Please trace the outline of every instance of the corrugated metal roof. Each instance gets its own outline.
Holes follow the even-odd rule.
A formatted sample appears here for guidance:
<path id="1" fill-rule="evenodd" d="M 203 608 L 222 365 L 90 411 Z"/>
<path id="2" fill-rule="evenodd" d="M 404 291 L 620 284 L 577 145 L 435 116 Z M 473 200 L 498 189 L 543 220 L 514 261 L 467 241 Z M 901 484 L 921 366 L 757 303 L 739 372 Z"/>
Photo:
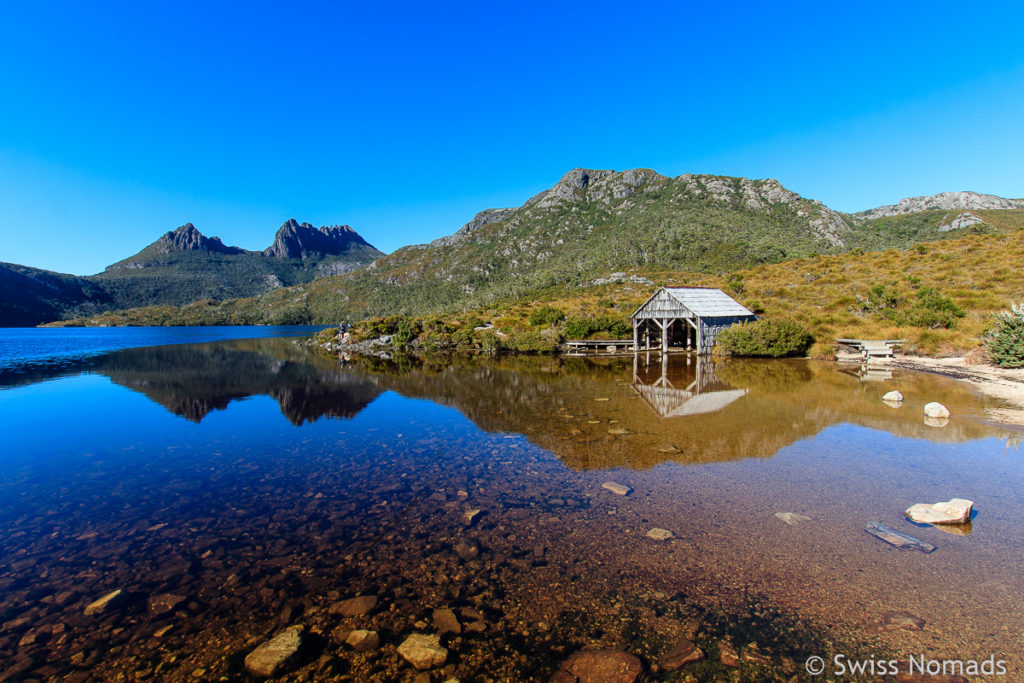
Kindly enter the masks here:
<path id="1" fill-rule="evenodd" d="M 665 291 L 685 306 L 696 315 L 702 317 L 750 316 L 754 313 L 740 304 L 720 289 L 708 288 L 682 288 L 664 287 Z"/>

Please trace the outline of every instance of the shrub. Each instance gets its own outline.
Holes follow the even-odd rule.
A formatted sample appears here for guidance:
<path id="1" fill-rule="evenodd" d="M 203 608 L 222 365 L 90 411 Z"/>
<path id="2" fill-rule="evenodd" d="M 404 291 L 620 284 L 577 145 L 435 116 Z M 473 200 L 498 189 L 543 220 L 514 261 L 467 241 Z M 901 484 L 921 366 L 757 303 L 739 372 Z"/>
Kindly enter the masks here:
<path id="1" fill-rule="evenodd" d="M 994 363 L 1005 368 L 1019 368 L 1024 367 L 1024 304 L 1011 304 L 1011 310 L 998 314 L 991 328 L 986 332 L 984 339 L 989 355 Z"/>
<path id="2" fill-rule="evenodd" d="M 936 289 L 931 287 L 923 287 L 917 291 L 918 300 L 912 308 L 906 313 L 906 320 L 910 325 L 933 329 L 940 328 L 953 329 L 956 325 L 956 319 L 964 317 L 965 312 L 954 303 L 950 298 L 943 295 Z"/>
<path id="3" fill-rule="evenodd" d="M 632 333 L 632 324 L 628 319 L 612 317 L 599 317 L 597 318 L 571 318 L 566 321 L 565 332 L 568 337 L 583 339 L 600 332 L 615 338 L 628 338 Z"/>
<path id="4" fill-rule="evenodd" d="M 565 318 L 565 314 L 560 310 L 549 305 L 535 309 L 530 312 L 528 320 L 531 326 L 551 325 L 560 322 Z"/>
<path id="5" fill-rule="evenodd" d="M 418 337 L 422 330 L 421 324 L 409 318 L 402 317 L 398 322 L 392 337 L 393 343 L 398 347 L 403 347 L 409 344 Z"/>
<path id="6" fill-rule="evenodd" d="M 774 358 L 804 355 L 814 340 L 811 334 L 801 326 L 793 321 L 765 319 L 752 322 L 743 322 L 735 324 L 720 333 L 717 338 L 717 344 L 732 355 L 739 356 L 770 357 Z"/>
<path id="7" fill-rule="evenodd" d="M 330 327 L 319 331 L 315 335 L 315 340 L 319 345 L 333 341 L 339 334 L 339 328 L 335 327 Z"/>

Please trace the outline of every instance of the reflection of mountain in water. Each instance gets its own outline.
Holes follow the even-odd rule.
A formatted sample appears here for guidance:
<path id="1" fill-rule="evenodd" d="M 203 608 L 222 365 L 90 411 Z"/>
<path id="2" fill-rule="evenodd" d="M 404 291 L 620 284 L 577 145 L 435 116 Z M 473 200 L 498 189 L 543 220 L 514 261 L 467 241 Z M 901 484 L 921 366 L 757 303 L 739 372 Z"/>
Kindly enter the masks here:
<path id="1" fill-rule="evenodd" d="M 231 401 L 265 394 L 278 402 L 284 415 L 296 426 L 322 417 L 353 418 L 382 392 L 371 383 L 339 370 L 336 365 L 297 347 L 289 339 L 261 339 L 129 349 L 58 364 L 44 364 L 20 372 L 12 384 L 24 384 L 78 373 L 93 373 L 107 376 L 114 382 L 145 395 L 174 413 L 198 423 L 212 411 L 225 409 Z"/>
<path id="2" fill-rule="evenodd" d="M 104 374 L 120 385 L 141 393 L 178 415 L 197 422 L 214 410 L 226 408 L 232 400 L 267 394 L 280 404 L 282 413 L 296 425 L 323 417 L 352 418 L 385 390 L 453 406 L 487 432 L 519 432 L 574 467 L 649 467 L 669 460 L 681 463 L 720 462 L 750 457 L 769 457 L 795 441 L 811 437 L 833 424 L 852 423 L 912 438 L 951 442 L 1006 435 L 1002 429 L 981 422 L 986 401 L 966 386 L 941 377 L 897 370 L 890 381 L 867 381 L 822 362 L 727 360 L 652 354 L 629 359 L 449 359 L 439 364 L 366 361 L 347 369 L 286 339 L 260 339 L 213 343 L 129 349 L 84 360 L 75 368 L 63 366 L 21 377 L 19 381 L 36 381 L 77 371 Z M 922 405 L 935 400 L 948 406 L 955 417 L 943 428 L 930 427 L 923 423 Z M 897 387 L 906 398 L 901 408 L 893 408 L 880 401 L 882 393 Z"/>
<path id="3" fill-rule="evenodd" d="M 296 426 L 322 417 L 352 418 L 382 393 L 374 385 L 343 372 L 331 365 L 314 363 L 316 359 L 297 350 L 290 340 L 260 340 L 225 343 L 187 345 L 134 349 L 113 353 L 103 358 L 94 370 L 110 377 L 116 383 L 144 394 L 174 413 L 197 423 L 214 410 L 226 408 L 231 401 L 262 394 L 269 396 L 278 402 L 284 415 Z"/>
<path id="4" fill-rule="evenodd" d="M 400 370 L 377 363 L 366 375 L 383 388 L 453 406 L 486 431 L 520 432 L 573 467 L 650 467 L 662 462 L 703 463 L 772 456 L 780 449 L 837 423 L 853 423 L 907 437 L 954 443 L 1006 433 L 975 418 L 983 417 L 983 400 L 966 387 L 943 377 L 897 371 L 893 382 L 862 382 L 856 377 L 838 372 L 834 364 L 800 361 L 713 360 L 671 356 L 664 365 L 656 353 L 649 363 L 640 355 L 632 368 L 629 360 L 589 360 L 513 359 L 489 362 L 473 361 Z M 945 403 L 957 417 L 941 430 L 925 425 L 920 406 L 933 399 Z M 906 397 L 903 407 L 893 409 L 879 400 L 882 393 L 897 386 Z"/>

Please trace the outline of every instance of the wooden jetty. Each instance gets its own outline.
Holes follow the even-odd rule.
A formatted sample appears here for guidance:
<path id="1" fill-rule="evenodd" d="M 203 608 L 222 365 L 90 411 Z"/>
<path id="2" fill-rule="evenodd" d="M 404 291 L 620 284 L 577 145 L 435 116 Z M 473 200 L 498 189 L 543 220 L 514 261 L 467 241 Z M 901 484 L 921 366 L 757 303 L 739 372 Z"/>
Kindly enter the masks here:
<path id="1" fill-rule="evenodd" d="M 896 346 L 906 343 L 906 340 L 873 340 L 851 339 L 838 339 L 837 343 L 843 346 L 852 347 L 861 354 L 862 358 L 869 361 L 875 359 L 891 359 L 894 355 L 894 351 Z"/>
<path id="2" fill-rule="evenodd" d="M 568 340 L 564 342 L 567 355 L 619 354 L 634 352 L 634 344 L 632 340 L 614 340 L 588 339 L 586 340 Z"/>

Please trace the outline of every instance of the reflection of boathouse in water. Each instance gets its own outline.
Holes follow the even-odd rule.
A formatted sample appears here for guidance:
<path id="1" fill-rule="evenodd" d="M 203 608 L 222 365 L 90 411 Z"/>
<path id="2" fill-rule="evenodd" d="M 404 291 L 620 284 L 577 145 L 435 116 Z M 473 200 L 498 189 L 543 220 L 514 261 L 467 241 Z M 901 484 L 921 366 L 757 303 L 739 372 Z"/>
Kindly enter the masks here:
<path id="1" fill-rule="evenodd" d="M 667 354 L 660 354 L 661 362 L 650 364 L 650 354 L 634 354 L 632 389 L 661 417 L 675 417 L 711 413 L 722 409 L 747 393 L 747 389 L 736 389 L 720 380 L 716 374 L 716 364 L 711 359 L 704 357 L 687 358 L 686 364 L 676 363 L 670 367 Z"/>
<path id="2" fill-rule="evenodd" d="M 633 348 L 637 351 L 651 349 L 653 340 L 659 349 L 667 350 L 673 347 L 694 350 L 699 354 L 710 353 L 720 332 L 737 322 L 757 320 L 755 315 L 720 289 L 705 288 L 661 287 L 631 315 L 633 326 Z"/>

